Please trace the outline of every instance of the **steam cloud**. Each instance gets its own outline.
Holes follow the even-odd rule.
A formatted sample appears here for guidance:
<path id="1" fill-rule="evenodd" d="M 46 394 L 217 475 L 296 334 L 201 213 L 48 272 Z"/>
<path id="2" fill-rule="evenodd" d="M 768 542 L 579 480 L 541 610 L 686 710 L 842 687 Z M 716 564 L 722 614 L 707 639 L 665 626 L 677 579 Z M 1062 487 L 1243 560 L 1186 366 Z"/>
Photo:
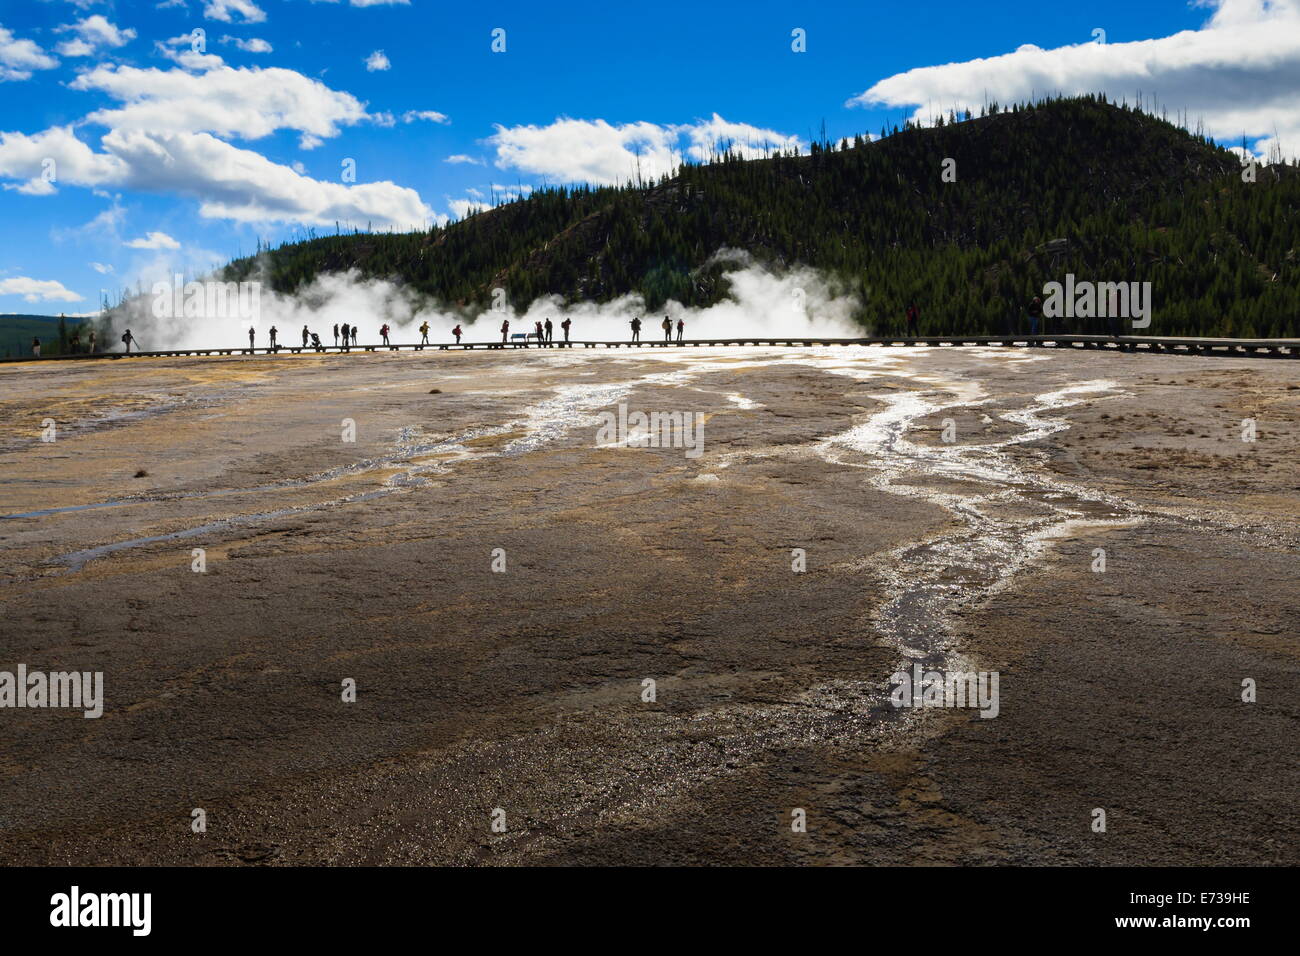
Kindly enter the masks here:
<path id="1" fill-rule="evenodd" d="M 775 271 L 758 264 L 745 252 L 723 249 L 712 260 L 723 265 L 730 290 L 726 299 L 705 308 L 688 308 L 672 300 L 651 314 L 640 295 L 632 294 L 604 303 L 585 301 L 565 304 L 559 296 L 539 297 L 521 311 L 506 303 L 504 312 L 485 307 L 467 311 L 442 305 L 393 280 L 364 279 L 354 272 L 324 274 L 292 295 L 276 294 L 263 284 L 255 317 L 243 317 L 233 307 L 222 314 L 156 315 L 151 294 L 129 301 L 115 313 L 113 343 L 128 326 L 143 350 L 242 347 L 253 326 L 259 347 L 266 345 L 269 328 L 276 326 L 280 344 L 299 345 L 303 325 L 332 346 L 334 324 L 360 325 L 359 343 L 378 343 L 380 325 L 388 323 L 392 343 L 415 343 L 421 338 L 417 327 L 428 320 L 431 343 L 452 341 L 451 329 L 460 323 L 464 341 L 499 341 L 501 321 L 509 319 L 511 333 L 533 331 L 535 321 L 553 320 L 556 340 L 564 338 L 558 324 L 566 317 L 572 319 L 572 340 L 627 340 L 631 318 L 641 316 L 643 340 L 662 339 L 662 316 L 669 315 L 675 329 L 678 318 L 685 320 L 685 338 L 786 337 L 849 337 L 869 334 L 852 318 L 861 301 L 828 276 L 806 266 Z"/>

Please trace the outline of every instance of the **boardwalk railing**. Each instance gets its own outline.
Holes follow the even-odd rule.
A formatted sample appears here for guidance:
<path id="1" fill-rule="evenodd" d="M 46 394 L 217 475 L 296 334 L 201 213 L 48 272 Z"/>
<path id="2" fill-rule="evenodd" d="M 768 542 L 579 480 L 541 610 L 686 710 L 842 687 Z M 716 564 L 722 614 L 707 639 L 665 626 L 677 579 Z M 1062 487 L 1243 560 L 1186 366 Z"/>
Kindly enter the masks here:
<path id="1" fill-rule="evenodd" d="M 884 336 L 849 338 L 794 336 L 693 339 L 679 342 L 650 339 L 642 341 L 578 341 L 541 344 L 532 339 L 525 342 L 479 342 L 416 344 L 366 344 L 350 346 L 289 346 L 246 348 L 198 348 L 151 351 L 77 353 L 64 355 L 0 359 L 0 362 L 63 361 L 187 356 L 286 355 L 399 351 L 497 350 L 563 348 L 664 348 L 865 346 L 932 347 L 1036 347 L 1189 354 L 1282 357 L 1300 357 L 1300 339 L 1258 339 L 1083 335 L 1040 335 L 986 336 L 943 335 L 906 337 Z"/>

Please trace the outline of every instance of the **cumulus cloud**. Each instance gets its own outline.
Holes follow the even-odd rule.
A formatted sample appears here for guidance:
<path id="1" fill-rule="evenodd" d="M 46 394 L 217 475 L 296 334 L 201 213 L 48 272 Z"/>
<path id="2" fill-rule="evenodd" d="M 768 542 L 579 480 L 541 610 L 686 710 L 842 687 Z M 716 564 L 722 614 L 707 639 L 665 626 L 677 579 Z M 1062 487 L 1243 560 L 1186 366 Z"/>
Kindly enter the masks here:
<path id="1" fill-rule="evenodd" d="M 10 31 L 0 24 L 0 82 L 30 79 L 34 70 L 52 69 L 58 65 L 58 60 L 48 54 L 32 40 L 16 38 Z"/>
<path id="2" fill-rule="evenodd" d="M 798 138 L 745 124 L 728 122 L 715 113 L 709 121 L 664 126 L 644 121 L 614 125 L 602 119 L 588 120 L 561 118 L 546 126 L 496 126 L 496 132 L 485 141 L 496 149 L 496 165 L 564 181 L 610 185 L 657 177 L 670 173 L 686 159 L 701 160 L 728 150 L 753 159 L 774 150 L 803 149 Z"/>
<path id="3" fill-rule="evenodd" d="M 1285 154 L 1295 156 L 1300 145 L 1300 0 L 1206 0 L 1215 10 L 1203 27 L 1155 39 L 1114 43 L 1091 42 L 1051 49 L 1025 45 L 1008 54 L 963 62 L 917 68 L 883 79 L 849 101 L 849 105 L 917 106 L 915 120 L 924 121 L 931 102 L 946 110 L 977 109 L 986 98 L 1005 103 L 1028 100 L 1036 94 L 1105 92 L 1114 99 L 1133 98 L 1138 90 L 1158 95 L 1159 104 L 1171 113 L 1185 113 L 1190 121 L 1203 120 L 1208 133 L 1221 140 L 1239 139 L 1244 133 L 1262 154 L 1279 140 Z"/>
<path id="4" fill-rule="evenodd" d="M 367 71 L 372 72 L 389 70 L 391 66 L 390 61 L 382 50 L 376 50 L 366 58 L 365 63 Z"/>
<path id="5" fill-rule="evenodd" d="M 251 0 L 207 0 L 203 9 L 204 18 L 225 22 L 257 23 L 266 21 L 266 14 Z"/>
<path id="6" fill-rule="evenodd" d="M 273 52 L 273 46 L 267 41 L 260 38 L 250 38 L 246 39 L 223 35 L 220 39 L 221 43 L 235 46 L 242 51 L 261 54 Z"/>
<path id="7" fill-rule="evenodd" d="M 79 75 L 69 86 L 76 90 L 101 92 L 122 103 L 121 107 L 98 110 L 88 115 L 85 121 L 121 130 L 135 129 L 166 132 L 209 132 L 220 136 L 256 140 L 284 128 L 323 137 L 337 136 L 341 127 L 370 119 L 363 104 L 347 92 L 338 91 L 292 70 L 282 68 L 232 67 L 221 65 L 197 73 L 181 69 L 142 68 L 104 64 Z"/>
<path id="8" fill-rule="evenodd" d="M 451 164 L 462 164 L 485 165 L 484 161 L 465 154 L 454 154 L 445 158 L 444 162 Z"/>
<path id="9" fill-rule="evenodd" d="M 120 29 L 101 15 L 95 13 L 74 24 L 57 27 L 56 32 L 71 32 L 75 36 L 63 42 L 56 49 L 59 54 L 70 57 L 79 57 L 91 55 L 102 49 L 115 49 L 123 46 L 138 35 L 134 29 Z"/>
<path id="10" fill-rule="evenodd" d="M 435 216 L 416 191 L 387 181 L 349 185 L 317 180 L 271 161 L 254 151 L 238 148 L 207 133 L 170 133 L 114 128 L 101 138 L 102 151 L 95 151 L 77 138 L 69 127 L 56 127 L 32 136 L 19 133 L 0 133 L 0 177 L 28 181 L 40 179 L 45 158 L 56 160 L 59 182 L 88 187 L 111 186 L 195 198 L 202 217 L 252 222 L 289 222 L 324 225 L 340 222 L 407 228 L 421 226 Z"/>
<path id="11" fill-rule="evenodd" d="M 0 278 L 0 295 L 20 295 L 28 302 L 51 301 L 81 301 L 82 296 L 65 288 L 60 282 L 53 280 L 39 280 L 21 276 L 8 278 Z"/>
<path id="12" fill-rule="evenodd" d="M 443 124 L 451 122 L 446 115 L 439 112 L 429 110 L 417 111 L 412 110 L 404 113 L 402 118 L 404 123 L 411 123 L 416 121 L 423 120 Z"/>
<path id="13" fill-rule="evenodd" d="M 145 238 L 138 238 L 127 242 L 126 246 L 130 248 L 155 250 L 162 249 L 180 249 L 180 243 L 165 233 L 157 231 L 150 231 Z"/>

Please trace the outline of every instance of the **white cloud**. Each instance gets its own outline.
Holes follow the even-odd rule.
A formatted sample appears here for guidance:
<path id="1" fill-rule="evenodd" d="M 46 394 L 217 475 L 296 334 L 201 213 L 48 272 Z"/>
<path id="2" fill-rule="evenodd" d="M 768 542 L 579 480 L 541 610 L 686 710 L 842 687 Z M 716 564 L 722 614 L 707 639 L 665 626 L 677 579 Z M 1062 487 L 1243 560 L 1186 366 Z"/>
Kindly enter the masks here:
<path id="1" fill-rule="evenodd" d="M 416 121 L 423 120 L 441 124 L 445 124 L 451 122 L 445 114 L 431 110 L 417 111 L 412 110 L 404 113 L 402 118 L 404 123 L 411 123 Z"/>
<path id="2" fill-rule="evenodd" d="M 207 0 L 203 10 L 204 18 L 225 22 L 257 23 L 266 21 L 266 14 L 251 0 Z M 239 20 L 235 20 L 235 14 L 239 15 Z"/>
<path id="3" fill-rule="evenodd" d="M 1158 96 L 1158 104 L 1173 114 L 1184 111 L 1192 123 L 1203 118 L 1207 132 L 1224 142 L 1246 135 L 1262 153 L 1274 142 L 1274 128 L 1286 155 L 1300 152 L 1300 0 L 1206 0 L 1215 12 L 1201 29 L 1184 31 L 1162 38 L 1116 43 L 1086 43 L 1047 50 L 1025 44 L 1014 52 L 995 57 L 914 69 L 884 79 L 849 101 L 849 105 L 917 106 L 915 118 L 924 122 L 932 104 L 940 111 L 978 109 L 986 98 L 1006 103 L 1029 100 L 1036 94 L 1105 92 L 1113 99 L 1134 98 L 1138 89 Z"/>
<path id="4" fill-rule="evenodd" d="M 80 75 L 69 85 L 76 90 L 102 92 L 125 104 L 120 108 L 95 111 L 85 120 L 120 130 L 138 129 L 165 132 L 211 132 L 221 136 L 255 140 L 281 129 L 290 129 L 323 138 L 337 136 L 340 125 L 350 125 L 369 119 L 363 104 L 346 92 L 336 91 L 291 69 L 232 67 L 222 65 L 197 73 L 179 69 L 141 68 L 104 64 Z"/>
<path id="5" fill-rule="evenodd" d="M 350 0 L 350 6 L 358 8 L 363 8 L 387 5 L 408 5 L 411 0 Z"/>
<path id="6" fill-rule="evenodd" d="M 390 61 L 382 50 L 376 50 L 366 58 L 365 63 L 367 71 L 372 72 L 389 70 L 392 67 Z"/>
<path id="7" fill-rule="evenodd" d="M 220 42 L 227 45 L 232 44 L 242 51 L 252 53 L 273 53 L 273 46 L 267 41 L 260 38 L 251 38 L 245 39 L 224 35 L 220 38 Z"/>
<path id="8" fill-rule="evenodd" d="M 180 243 L 165 233 L 157 231 L 150 231 L 145 238 L 139 238 L 129 241 L 125 245 L 130 248 L 155 250 L 160 249 L 177 249 L 181 247 Z"/>
<path id="9" fill-rule="evenodd" d="M 0 295 L 20 295 L 28 302 L 51 301 L 80 301 L 84 297 L 67 289 L 56 280 L 39 280 L 26 277 L 12 277 L 0 280 Z"/>
<path id="10" fill-rule="evenodd" d="M 798 138 L 745 124 L 732 123 L 715 114 L 707 121 L 665 126 L 644 122 L 615 125 L 602 120 L 559 119 L 547 126 L 496 127 L 496 132 L 486 142 L 496 148 L 496 165 L 500 168 L 513 168 L 563 181 L 617 184 L 636 179 L 638 172 L 643 179 L 657 178 L 672 171 L 685 160 L 705 160 L 717 152 L 728 150 L 749 157 L 763 156 L 771 149 L 803 148 Z"/>
<path id="11" fill-rule="evenodd" d="M 89 264 L 95 271 L 101 274 L 112 274 L 114 271 L 114 267 L 110 264 L 106 264 L 92 261 Z"/>
<path id="12" fill-rule="evenodd" d="M 484 161 L 464 154 L 454 154 L 445 158 L 444 162 L 451 164 L 462 164 L 485 165 Z"/>
<path id="13" fill-rule="evenodd" d="M 25 80 L 30 78 L 33 70 L 52 69 L 58 65 L 58 60 L 46 53 L 35 42 L 25 39 L 18 39 L 7 29 L 0 24 L 0 82 L 11 80 Z"/>
<path id="14" fill-rule="evenodd" d="M 112 130 L 101 138 L 102 152 L 96 152 L 76 138 L 69 127 L 56 127 L 30 137 L 20 133 L 0 133 L 0 178 L 29 181 L 40 178 L 45 157 L 56 159 L 59 182 L 82 186 L 115 186 L 156 193 L 189 196 L 199 201 L 200 216 L 252 222 L 290 222 L 328 226 L 336 221 L 398 228 L 419 227 L 435 216 L 415 190 L 386 181 L 350 185 L 316 180 L 271 161 L 251 150 L 241 149 L 205 133 Z"/>
<path id="15" fill-rule="evenodd" d="M 74 24 L 57 27 L 56 32 L 73 32 L 75 36 L 59 45 L 56 50 L 64 56 L 73 57 L 88 56 L 101 49 L 114 49 L 123 46 L 138 35 L 132 28 L 120 29 L 101 15 L 94 14 Z"/>

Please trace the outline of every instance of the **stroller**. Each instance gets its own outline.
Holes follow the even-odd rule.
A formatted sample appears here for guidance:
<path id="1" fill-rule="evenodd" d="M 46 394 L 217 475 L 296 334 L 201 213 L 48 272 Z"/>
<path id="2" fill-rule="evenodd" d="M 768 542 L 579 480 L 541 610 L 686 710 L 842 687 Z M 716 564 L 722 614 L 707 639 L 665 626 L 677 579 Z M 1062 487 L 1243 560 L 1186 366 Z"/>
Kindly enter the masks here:
<path id="1" fill-rule="evenodd" d="M 317 351 L 324 350 L 318 334 L 313 332 L 310 336 L 312 347 Z"/>

